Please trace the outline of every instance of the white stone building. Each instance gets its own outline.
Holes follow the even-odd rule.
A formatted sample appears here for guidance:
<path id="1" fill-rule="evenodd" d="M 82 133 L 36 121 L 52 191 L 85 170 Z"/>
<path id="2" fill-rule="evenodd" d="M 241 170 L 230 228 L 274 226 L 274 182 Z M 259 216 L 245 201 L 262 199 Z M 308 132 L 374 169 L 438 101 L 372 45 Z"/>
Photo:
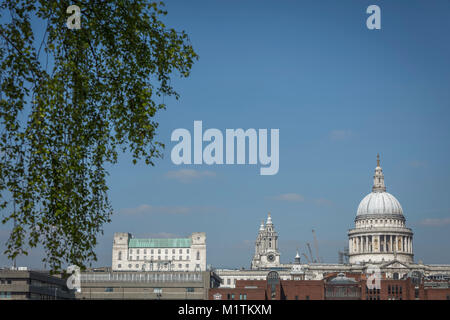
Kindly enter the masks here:
<path id="1" fill-rule="evenodd" d="M 215 273 L 222 278 L 222 287 L 234 287 L 236 280 L 265 280 L 268 273 L 272 270 L 276 270 L 282 280 L 293 279 L 320 280 L 329 273 L 341 273 L 352 272 L 369 274 L 376 270 L 384 274 L 388 278 L 397 279 L 414 274 L 420 274 L 425 277 L 436 278 L 443 276 L 450 276 L 450 265 L 427 265 L 420 261 L 416 263 L 414 262 L 413 241 L 413 233 L 411 229 L 406 227 L 406 222 L 401 205 L 395 197 L 386 191 L 383 173 L 378 155 L 373 184 L 372 192 L 362 199 L 358 207 L 355 220 L 355 227 L 348 231 L 349 247 L 349 263 L 345 264 L 327 263 L 301 263 L 298 253 L 293 264 L 280 264 L 280 254 L 278 246 L 278 235 L 275 231 L 270 214 L 266 224 L 261 224 L 255 245 L 255 254 L 251 263 L 251 269 L 217 269 Z"/>
<path id="2" fill-rule="evenodd" d="M 412 244 L 413 234 L 412 230 L 406 227 L 405 220 L 402 208 L 398 200 L 392 195 L 386 192 L 383 173 L 380 163 L 379 156 L 377 156 L 377 166 L 375 169 L 374 181 L 371 193 L 364 197 L 358 207 L 355 222 L 355 228 L 348 232 L 349 240 L 349 263 L 356 263 L 370 262 L 381 263 L 394 260 L 406 263 L 413 263 L 413 246 Z"/>
<path id="3" fill-rule="evenodd" d="M 278 235 L 274 228 L 271 217 L 269 212 L 266 225 L 264 225 L 264 221 L 262 221 L 260 226 L 255 245 L 255 254 L 251 263 L 251 269 L 255 269 L 275 267 L 280 267 L 280 254 L 278 248 Z"/>
<path id="4" fill-rule="evenodd" d="M 130 233 L 114 233 L 112 259 L 112 271 L 206 271 L 206 234 L 203 232 L 194 232 L 190 237 L 184 238 L 150 238 L 142 239 L 134 238 Z"/>

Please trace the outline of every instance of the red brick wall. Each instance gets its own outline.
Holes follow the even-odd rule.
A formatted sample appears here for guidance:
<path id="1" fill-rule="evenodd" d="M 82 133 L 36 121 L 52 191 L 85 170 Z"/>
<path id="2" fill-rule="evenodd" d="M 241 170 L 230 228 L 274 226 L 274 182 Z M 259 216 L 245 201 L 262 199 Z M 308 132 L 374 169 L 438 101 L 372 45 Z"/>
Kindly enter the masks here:
<path id="1" fill-rule="evenodd" d="M 428 288 L 424 289 L 424 300 L 445 300 L 449 299 L 446 297 L 450 297 L 450 288 Z"/>
<path id="2" fill-rule="evenodd" d="M 228 294 L 231 301 L 233 295 L 234 293 L 234 300 L 239 300 L 241 295 L 246 294 L 246 300 L 266 300 L 266 294 L 265 289 L 261 288 L 257 289 L 234 288 L 215 288 L 209 290 L 209 294 L 208 300 L 214 300 L 214 294 L 219 293 L 222 295 L 221 300 L 228 300 Z"/>
<path id="3" fill-rule="evenodd" d="M 281 281 L 281 285 L 285 300 L 305 300 L 309 298 L 309 300 L 324 300 L 324 282 L 321 280 L 285 280 Z"/>

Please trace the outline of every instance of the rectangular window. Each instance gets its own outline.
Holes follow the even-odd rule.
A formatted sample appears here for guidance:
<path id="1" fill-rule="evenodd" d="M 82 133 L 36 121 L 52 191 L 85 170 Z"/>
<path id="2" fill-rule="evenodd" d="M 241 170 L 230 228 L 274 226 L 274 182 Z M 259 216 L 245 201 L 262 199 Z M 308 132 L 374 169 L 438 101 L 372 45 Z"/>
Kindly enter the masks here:
<path id="1" fill-rule="evenodd" d="M 162 288 L 154 288 L 153 292 L 159 294 L 163 293 L 162 292 Z"/>
<path id="2" fill-rule="evenodd" d="M 247 294 L 243 294 L 243 300 L 247 300 Z"/>
<path id="3" fill-rule="evenodd" d="M 113 288 L 111 287 L 106 287 L 105 290 L 105 292 L 113 292 Z"/>
<path id="4" fill-rule="evenodd" d="M 179 256 L 179 260 L 182 260 L 182 256 Z"/>
<path id="5" fill-rule="evenodd" d="M 194 292 L 194 288 L 191 287 L 187 287 L 189 288 L 186 288 L 186 292 Z"/>
<path id="6" fill-rule="evenodd" d="M 189 264 L 187 264 L 185 266 L 187 270 L 189 268 Z"/>
<path id="7" fill-rule="evenodd" d="M 235 296 L 233 293 L 231 296 L 232 301 L 233 299 L 234 301 Z"/>

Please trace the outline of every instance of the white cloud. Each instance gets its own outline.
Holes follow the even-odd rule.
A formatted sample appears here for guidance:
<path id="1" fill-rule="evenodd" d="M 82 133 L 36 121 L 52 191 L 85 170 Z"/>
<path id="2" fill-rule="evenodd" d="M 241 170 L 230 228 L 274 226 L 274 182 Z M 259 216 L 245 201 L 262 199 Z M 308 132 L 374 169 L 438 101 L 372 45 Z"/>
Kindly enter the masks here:
<path id="1" fill-rule="evenodd" d="M 414 160 L 409 163 L 410 166 L 414 168 L 426 167 L 427 165 L 428 164 L 424 161 L 422 161 Z"/>
<path id="2" fill-rule="evenodd" d="M 335 141 L 339 141 L 346 140 L 352 137 L 355 134 L 350 130 L 332 130 L 329 135 L 330 140 Z"/>
<path id="3" fill-rule="evenodd" d="M 287 194 L 283 194 L 273 197 L 274 200 L 284 201 L 293 202 L 300 202 L 304 201 L 304 197 L 302 195 L 294 193 L 285 193 Z"/>
<path id="4" fill-rule="evenodd" d="M 211 178 L 216 176 L 216 173 L 211 171 L 206 171 L 208 170 L 203 171 L 191 169 L 182 169 L 180 170 L 172 171 L 168 171 L 166 175 L 167 178 L 177 180 L 183 183 L 187 183 L 203 178 Z"/>
<path id="5" fill-rule="evenodd" d="M 439 226 L 450 225 L 450 218 L 429 218 L 422 220 L 419 224 L 423 226 L 437 227 Z"/>
<path id="6" fill-rule="evenodd" d="M 130 215 L 185 215 L 194 213 L 201 214 L 207 214 L 220 212 L 224 211 L 220 208 L 211 206 L 156 206 L 145 204 L 140 205 L 140 206 L 132 208 L 124 208 L 119 210 L 119 214 Z"/>
<path id="7" fill-rule="evenodd" d="M 313 200 L 316 205 L 323 206 L 329 206 L 333 205 L 333 202 L 330 200 L 323 198 L 318 198 Z"/>

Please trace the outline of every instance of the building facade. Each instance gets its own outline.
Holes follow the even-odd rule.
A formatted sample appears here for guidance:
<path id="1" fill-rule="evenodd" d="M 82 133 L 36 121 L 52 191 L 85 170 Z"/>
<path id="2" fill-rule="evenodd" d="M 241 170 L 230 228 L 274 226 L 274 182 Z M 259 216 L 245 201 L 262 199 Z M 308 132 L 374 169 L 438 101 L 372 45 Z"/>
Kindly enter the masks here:
<path id="1" fill-rule="evenodd" d="M 320 280 L 282 280 L 276 271 L 269 271 L 265 280 L 237 280 L 235 288 L 214 288 L 209 291 L 209 300 L 450 300 L 450 279 L 444 280 L 431 280 L 423 278 L 408 277 L 404 279 L 389 279 L 382 275 L 379 288 L 368 288 L 366 275 L 355 273 L 333 273 Z"/>
<path id="2" fill-rule="evenodd" d="M 266 224 L 262 223 L 259 229 L 255 245 L 255 253 L 252 260 L 250 269 L 216 269 L 217 274 L 222 278 L 221 288 L 234 289 L 239 281 L 265 281 L 270 270 L 277 271 L 280 281 L 295 280 L 323 280 L 330 274 L 348 273 L 367 274 L 376 272 L 384 275 L 386 279 L 397 280 L 408 277 L 412 274 L 420 274 L 423 278 L 444 277 L 450 277 L 450 265 L 423 264 L 420 260 L 418 263 L 414 262 L 413 240 L 413 231 L 406 226 L 406 220 L 402 207 L 397 199 L 386 191 L 383 171 L 380 164 L 379 156 L 377 156 L 377 164 L 373 178 L 372 192 L 362 199 L 358 207 L 355 220 L 355 227 L 348 231 L 349 248 L 348 253 L 348 263 L 302 263 L 297 252 L 294 264 L 284 264 L 280 262 L 280 252 L 278 246 L 278 234 L 275 230 L 272 220 L 269 214 Z"/>
<path id="3" fill-rule="evenodd" d="M 380 160 L 378 155 L 373 184 L 372 192 L 362 199 L 358 207 L 355 222 L 355 228 L 348 231 L 349 243 L 349 263 L 381 263 L 388 261 L 397 260 L 401 262 L 409 263 L 413 263 L 413 234 L 412 230 L 406 227 L 406 222 L 401 205 L 395 197 L 386 191 L 383 172 L 380 164 Z"/>
<path id="4" fill-rule="evenodd" d="M 278 248 L 278 234 L 275 230 L 271 217 L 269 212 L 266 225 L 263 220 L 260 226 L 255 244 L 255 254 L 252 260 L 251 265 L 251 269 L 256 270 L 261 269 L 281 267 L 280 260 L 280 254 Z"/>
<path id="5" fill-rule="evenodd" d="M 214 272 L 204 271 L 195 272 L 187 271 L 174 271 L 114 272 L 105 271 L 103 272 L 85 272 L 81 273 L 81 289 L 76 294 L 76 299 L 103 300 L 120 300 L 137 299 L 141 300 L 145 299 L 156 300 L 204 300 L 208 298 L 209 289 L 216 288 L 220 285 L 220 278 Z"/>
<path id="6" fill-rule="evenodd" d="M 151 238 L 141 239 L 135 238 L 129 233 L 114 233 L 112 260 L 112 271 L 206 271 L 206 234 L 203 232 L 194 232 L 190 237 L 184 238 L 161 238 L 163 239 Z"/>
<path id="7" fill-rule="evenodd" d="M 75 299 L 74 291 L 68 289 L 65 281 L 67 280 L 58 275 L 51 275 L 45 271 L 24 270 L 4 269 L 0 269 L 0 300 L 60 300 Z"/>

